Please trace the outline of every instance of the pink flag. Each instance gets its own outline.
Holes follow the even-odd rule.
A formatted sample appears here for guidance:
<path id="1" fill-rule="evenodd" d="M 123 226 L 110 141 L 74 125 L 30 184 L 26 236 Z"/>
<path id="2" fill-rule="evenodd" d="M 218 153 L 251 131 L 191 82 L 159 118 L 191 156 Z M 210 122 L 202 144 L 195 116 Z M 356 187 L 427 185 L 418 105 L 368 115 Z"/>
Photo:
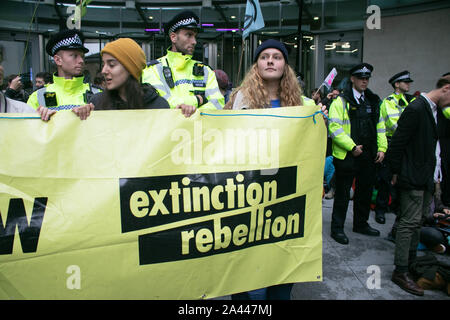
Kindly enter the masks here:
<path id="1" fill-rule="evenodd" d="M 335 78 L 337 74 L 337 72 L 335 68 L 333 68 L 324 81 L 323 84 L 324 85 L 329 89 L 331 88 L 331 85 Z"/>

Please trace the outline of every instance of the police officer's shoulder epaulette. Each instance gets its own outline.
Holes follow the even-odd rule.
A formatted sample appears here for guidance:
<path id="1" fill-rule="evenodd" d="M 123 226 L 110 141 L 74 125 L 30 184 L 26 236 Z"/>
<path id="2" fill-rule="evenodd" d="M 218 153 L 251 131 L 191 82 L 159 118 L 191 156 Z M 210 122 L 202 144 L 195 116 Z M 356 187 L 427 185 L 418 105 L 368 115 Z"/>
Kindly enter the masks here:
<path id="1" fill-rule="evenodd" d="M 194 60 L 192 61 L 196 62 L 194 63 L 201 67 L 207 67 L 211 69 L 212 70 L 214 70 L 212 67 L 205 63 L 200 61 Z"/>
<path id="2" fill-rule="evenodd" d="M 385 99 L 389 101 L 390 101 L 394 99 L 394 97 L 393 96 L 389 96 Z"/>
<path id="3" fill-rule="evenodd" d="M 149 67 L 153 65 L 159 64 L 160 62 L 159 60 L 155 59 L 154 60 L 150 60 L 147 64 L 148 68 Z"/>

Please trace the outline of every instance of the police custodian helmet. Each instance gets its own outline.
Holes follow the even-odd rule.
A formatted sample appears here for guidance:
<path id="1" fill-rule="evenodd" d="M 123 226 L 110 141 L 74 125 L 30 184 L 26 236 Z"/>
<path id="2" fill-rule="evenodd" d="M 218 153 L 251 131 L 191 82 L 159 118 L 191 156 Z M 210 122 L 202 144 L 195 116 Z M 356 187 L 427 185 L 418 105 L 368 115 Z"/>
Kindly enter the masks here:
<path id="1" fill-rule="evenodd" d="M 90 51 L 84 46 L 84 37 L 81 31 L 77 30 L 63 30 L 50 37 L 50 38 L 46 46 L 46 51 L 50 56 L 54 56 L 58 50 L 65 49 L 65 50 L 70 49 L 77 49 L 82 51 L 86 53 Z"/>
<path id="2" fill-rule="evenodd" d="M 200 29 L 199 24 L 199 18 L 194 12 L 187 10 L 180 13 L 174 17 L 168 22 L 167 23 L 165 27 L 165 31 L 169 34 L 172 32 L 176 32 L 178 30 L 182 28 L 187 29 L 193 29 L 197 31 Z"/>
<path id="3" fill-rule="evenodd" d="M 359 64 L 350 69 L 350 74 L 351 76 L 355 76 L 358 78 L 370 78 L 373 70 L 374 69 L 373 66 L 367 63 L 363 63 Z"/>
<path id="4" fill-rule="evenodd" d="M 389 79 L 389 83 L 393 86 L 395 82 L 413 82 L 413 81 L 410 76 L 410 72 L 406 70 L 396 74 Z"/>

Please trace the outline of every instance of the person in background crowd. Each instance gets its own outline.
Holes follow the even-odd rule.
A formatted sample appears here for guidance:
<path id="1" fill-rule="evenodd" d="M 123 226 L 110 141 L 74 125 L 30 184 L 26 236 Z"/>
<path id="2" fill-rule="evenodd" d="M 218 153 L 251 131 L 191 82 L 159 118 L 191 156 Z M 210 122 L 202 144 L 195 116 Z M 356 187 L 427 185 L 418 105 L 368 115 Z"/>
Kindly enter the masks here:
<path id="1" fill-rule="evenodd" d="M 334 198 L 335 190 L 335 169 L 333 163 L 333 158 L 331 155 L 326 157 L 325 162 L 324 170 L 325 190 L 324 198 L 326 199 L 330 199 Z"/>
<path id="2" fill-rule="evenodd" d="M 304 79 L 304 77 L 303 73 L 300 72 L 298 76 L 297 75 L 297 79 L 299 83 L 300 87 L 303 93 L 304 91 L 305 93 L 306 88 L 305 83 L 303 79 Z"/>
<path id="3" fill-rule="evenodd" d="M 16 74 L 12 74 L 7 77 L 8 86 L 5 92 L 5 95 L 9 98 L 15 100 L 21 101 L 22 102 L 26 102 L 28 98 L 28 94 L 26 92 L 23 88 L 23 86 L 22 81 L 20 76 Z"/>
<path id="4" fill-rule="evenodd" d="M 372 192 L 375 180 L 376 169 L 375 164 L 383 161 L 387 146 L 384 123 L 379 113 L 380 98 L 368 88 L 369 79 L 372 75 L 373 67 L 369 64 L 363 63 L 353 67 L 350 71 L 351 81 L 341 95 L 332 102 L 329 112 L 329 131 L 332 138 L 332 148 L 336 177 L 336 188 L 332 214 L 331 231 L 331 236 L 336 242 L 346 245 L 349 241 L 344 231 L 344 225 L 350 198 L 350 190 L 355 177 L 355 190 L 353 208 L 354 215 L 353 222 L 353 232 L 371 236 L 379 236 L 380 232 L 368 225 Z"/>
<path id="5" fill-rule="evenodd" d="M 441 160 L 441 174 L 442 172 L 441 181 L 439 186 L 441 193 L 441 200 L 444 206 L 450 207 L 450 121 L 447 119 L 450 119 L 450 105 L 438 110 L 437 113 L 437 125 L 438 135 L 440 146 L 441 152 L 440 156 Z M 450 72 L 443 74 L 442 78 L 450 75 Z"/>
<path id="6" fill-rule="evenodd" d="M 397 126 L 398 119 L 409 103 L 415 99 L 414 96 L 407 94 L 410 88 L 410 84 L 412 81 L 409 71 L 405 70 L 394 75 L 389 79 L 389 83 L 393 86 L 394 92 L 384 99 L 381 104 L 380 109 L 381 115 L 385 121 L 386 135 L 388 146 Z M 377 188 L 378 191 L 376 199 L 375 216 L 376 223 L 385 224 L 385 214 L 388 210 L 389 200 L 389 196 L 391 196 L 391 207 L 394 212 L 396 212 L 397 196 L 395 188 L 391 184 L 391 175 L 385 160 L 378 165 Z M 395 227 L 392 235 L 393 237 L 395 234 Z"/>
<path id="7" fill-rule="evenodd" d="M 39 112 L 43 121 L 48 121 L 52 115 L 61 110 L 71 110 L 83 120 L 87 118 L 94 106 L 88 103 L 89 98 L 100 90 L 93 89 L 90 84 L 84 83 L 83 71 L 84 67 L 84 54 L 89 51 L 83 44 L 84 35 L 78 30 L 63 30 L 52 36 L 49 40 L 46 46 L 46 51 L 54 60 L 57 67 L 57 71 L 53 76 L 53 83 L 33 92 L 27 103 Z"/>
<path id="8" fill-rule="evenodd" d="M 400 202 L 399 219 L 395 241 L 394 269 L 391 280 L 401 288 L 409 293 L 421 296 L 425 292 L 413 280 L 409 273 L 409 267 L 416 260 L 422 219 L 428 215 L 434 187 L 434 174 L 436 167 L 436 157 L 438 145 L 437 122 L 437 109 L 450 105 L 450 75 L 439 79 L 434 90 L 422 94 L 405 108 L 398 122 L 387 153 L 387 160 L 392 173 L 392 184 L 400 187 Z"/>
<path id="9" fill-rule="evenodd" d="M 36 111 L 31 107 L 25 103 L 20 101 L 11 99 L 5 96 L 5 95 L 1 90 L 0 93 L 0 113 L 35 113 Z"/>
<path id="10" fill-rule="evenodd" d="M 335 182 L 335 169 L 333 164 L 332 149 L 332 140 L 328 126 L 327 129 L 327 146 L 325 166 L 325 177 L 328 177 L 327 182 L 326 194 L 324 195 L 325 199 L 330 199 L 334 198 L 335 190 L 336 187 Z M 340 93 L 338 89 L 332 87 L 332 90 L 321 100 L 321 104 L 325 106 L 328 111 L 334 99 L 338 97 Z"/>
<path id="11" fill-rule="evenodd" d="M 222 109 L 224 105 L 224 98 L 219 89 L 215 74 L 210 67 L 192 59 L 196 43 L 196 38 L 199 27 L 199 19 L 196 14 L 191 11 L 183 11 L 168 22 L 164 29 L 166 30 L 171 42 L 171 46 L 167 51 L 166 55 L 156 60 L 151 61 L 148 66 L 143 72 L 143 83 L 149 83 L 155 87 L 161 96 L 167 100 L 171 108 L 182 108 L 182 105 L 187 105 L 192 108 L 209 109 Z"/>
<path id="12" fill-rule="evenodd" d="M 4 75 L 4 69 L 2 65 L 0 65 L 0 91 L 4 90 L 3 89 Z"/>
<path id="13" fill-rule="evenodd" d="M 36 90 L 44 87 L 44 86 L 53 82 L 53 79 L 51 74 L 47 72 L 40 72 L 36 74 L 35 80 L 35 84 Z"/>
<path id="14" fill-rule="evenodd" d="M 264 42 L 255 50 L 254 59 L 254 63 L 245 77 L 241 85 L 233 91 L 227 104 L 224 109 L 232 109 L 237 110 L 248 109 L 275 108 L 293 106 L 300 106 L 304 105 L 301 88 L 293 70 L 289 65 L 287 51 L 284 45 L 280 42 L 273 39 L 269 39 Z M 293 284 L 283 284 L 270 287 L 231 295 L 233 300 L 247 300 L 245 299 L 258 300 L 271 299 L 290 300 L 290 297 Z M 327 115 L 326 110 L 323 106 L 322 110 Z"/>
<path id="15" fill-rule="evenodd" d="M 95 77 L 94 80 L 93 86 L 102 90 L 104 90 L 106 87 L 106 82 L 104 76 L 100 71 Z"/>
<path id="16" fill-rule="evenodd" d="M 318 92 L 318 88 L 316 88 L 311 91 L 311 97 L 314 101 L 317 104 L 321 103 L 322 97 L 322 92 L 319 90 Z"/>
<path id="17" fill-rule="evenodd" d="M 438 207 L 434 212 L 430 214 L 425 218 L 420 230 L 420 243 L 423 243 L 427 248 L 433 252 L 441 254 L 442 253 L 449 252 L 450 248 L 450 208 L 446 207 Z"/>
<path id="18" fill-rule="evenodd" d="M 215 71 L 218 84 L 220 90 L 224 98 L 225 103 L 227 103 L 228 102 L 231 91 L 231 84 L 228 76 L 223 70 L 217 69 Z"/>
<path id="19" fill-rule="evenodd" d="M 332 102 L 332 101 L 338 97 L 340 93 L 338 89 L 333 88 L 321 101 L 321 103 L 327 107 L 328 110 L 330 106 Z"/>
<path id="20" fill-rule="evenodd" d="M 95 94 L 90 101 L 94 105 L 96 110 L 113 110 L 136 109 L 152 109 L 169 108 L 167 101 L 158 95 L 155 89 L 150 84 L 141 84 L 141 74 L 146 65 L 146 60 L 144 52 L 138 44 L 133 40 L 129 38 L 120 38 L 120 39 L 107 43 L 101 52 L 103 64 L 102 73 L 105 80 L 105 91 Z"/>

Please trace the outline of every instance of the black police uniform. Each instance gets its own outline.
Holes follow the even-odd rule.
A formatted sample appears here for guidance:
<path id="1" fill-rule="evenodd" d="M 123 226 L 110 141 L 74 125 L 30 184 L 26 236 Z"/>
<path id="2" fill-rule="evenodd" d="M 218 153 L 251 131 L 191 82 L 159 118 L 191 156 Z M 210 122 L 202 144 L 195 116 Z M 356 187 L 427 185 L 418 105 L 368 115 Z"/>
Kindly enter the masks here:
<path id="1" fill-rule="evenodd" d="M 353 179 L 356 178 L 353 208 L 354 214 L 353 231 L 369 235 L 375 236 L 379 235 L 379 231 L 370 227 L 367 222 L 369 217 L 371 200 L 376 174 L 376 169 L 374 161 L 378 150 L 377 139 L 377 125 L 379 117 L 379 106 L 381 102 L 380 97 L 368 89 L 363 92 L 364 99 L 356 101 L 352 89 L 352 84 L 350 81 L 339 99 L 343 98 L 346 104 L 348 102 L 348 112 L 350 120 L 351 131 L 350 135 L 356 145 L 363 145 L 363 152 L 360 156 L 354 157 L 350 151 L 343 160 L 336 158 L 333 160 L 336 171 L 336 189 L 333 207 L 331 229 L 331 236 L 338 242 L 344 244 L 348 244 L 348 239 L 343 232 L 349 200 L 349 191 L 352 186 Z M 361 64 L 354 67 L 350 70 L 350 74 L 361 78 L 370 77 L 373 67 L 368 64 Z"/>

